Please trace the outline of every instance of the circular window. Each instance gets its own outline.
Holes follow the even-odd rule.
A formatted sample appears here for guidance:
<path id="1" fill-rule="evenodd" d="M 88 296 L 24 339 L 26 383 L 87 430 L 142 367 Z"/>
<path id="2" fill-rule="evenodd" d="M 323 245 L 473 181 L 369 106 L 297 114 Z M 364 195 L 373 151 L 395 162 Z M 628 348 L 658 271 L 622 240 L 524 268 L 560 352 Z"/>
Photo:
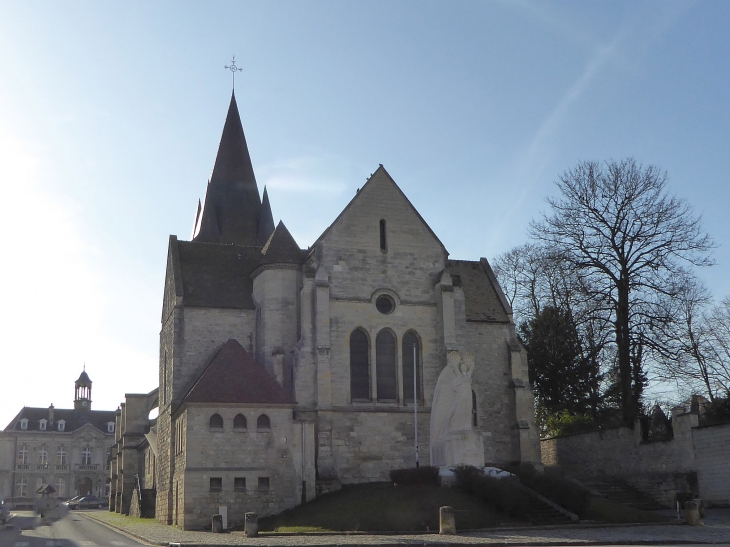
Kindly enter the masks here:
<path id="1" fill-rule="evenodd" d="M 379 312 L 384 314 L 388 314 L 392 313 L 395 308 L 395 302 L 391 296 L 385 295 L 380 295 L 376 300 L 376 307 Z"/>

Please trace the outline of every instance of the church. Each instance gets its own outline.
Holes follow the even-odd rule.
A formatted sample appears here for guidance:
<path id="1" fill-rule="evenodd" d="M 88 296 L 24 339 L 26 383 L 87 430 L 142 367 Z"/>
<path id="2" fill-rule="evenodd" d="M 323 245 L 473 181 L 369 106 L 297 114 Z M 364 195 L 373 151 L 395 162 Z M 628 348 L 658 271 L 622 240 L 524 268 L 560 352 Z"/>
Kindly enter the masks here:
<path id="1" fill-rule="evenodd" d="M 464 463 L 483 465 L 541 461 L 525 351 L 515 335 L 512 313 L 487 260 L 450 260 L 448 251 L 383 166 L 379 166 L 318 239 L 302 249 L 281 221 L 275 226 L 266 188 L 260 195 L 236 102 L 232 96 L 204 202 L 199 203 L 191 242 L 170 235 L 162 309 L 159 355 L 159 416 L 155 427 L 156 520 L 190 530 L 210 526 L 211 514 L 225 513 L 228 527 L 243 524 L 245 511 L 263 516 L 279 512 L 346 484 L 389 480 L 390 470 L 407 467 Z"/>

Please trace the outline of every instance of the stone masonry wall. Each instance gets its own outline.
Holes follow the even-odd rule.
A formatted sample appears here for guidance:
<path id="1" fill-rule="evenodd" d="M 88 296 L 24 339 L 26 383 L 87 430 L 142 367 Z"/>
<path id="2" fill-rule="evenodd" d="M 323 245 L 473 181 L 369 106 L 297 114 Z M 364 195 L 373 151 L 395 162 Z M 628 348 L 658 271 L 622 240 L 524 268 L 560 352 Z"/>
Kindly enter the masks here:
<path id="1" fill-rule="evenodd" d="M 414 423 L 413 409 L 394 408 L 388 410 L 360 411 L 356 405 L 347 409 L 336 409 L 332 414 L 332 449 L 337 477 L 345 484 L 389 480 L 389 472 L 393 469 L 415 466 Z M 429 436 L 430 414 L 427 410 L 419 412 L 419 461 L 422 466 L 430 465 Z"/>
<path id="2" fill-rule="evenodd" d="M 695 454 L 695 458 L 700 494 L 704 501 L 714 504 L 730 505 L 730 423 L 711 426 L 694 428 L 692 432 Z"/>
<path id="3" fill-rule="evenodd" d="M 250 352 L 254 353 L 255 312 L 251 310 L 208 308 L 186 308 L 182 310 L 181 328 L 177 330 L 175 343 L 181 350 L 174 353 L 175 363 L 173 382 L 174 389 L 172 397 L 174 401 L 179 401 L 186 393 L 221 346 L 231 338 L 235 339 Z"/>
<path id="4" fill-rule="evenodd" d="M 626 427 L 611 428 L 600 432 L 592 432 L 545 439 L 541 442 L 542 460 L 546 466 L 559 466 L 570 474 L 583 478 L 617 477 L 652 496 L 658 501 L 668 506 L 673 506 L 676 492 L 691 488 L 692 476 L 697 471 L 698 478 L 704 474 L 705 479 L 700 479 L 699 491 L 700 497 L 706 497 L 705 490 L 710 487 L 708 500 L 722 498 L 723 487 L 728 500 L 727 481 L 724 487 L 712 477 L 717 474 L 727 476 L 729 467 L 727 463 L 727 441 L 730 437 L 730 426 L 716 430 L 720 434 L 705 433 L 702 428 L 696 428 L 697 416 L 690 414 L 676 414 L 673 418 L 674 439 L 664 441 L 643 443 L 638 422 L 633 429 Z"/>
<path id="5" fill-rule="evenodd" d="M 381 170 L 361 189 L 356 198 L 330 228 L 318 246 L 317 260 L 326 266 L 330 279 L 331 294 L 334 300 L 344 299 L 369 300 L 376 290 L 386 288 L 394 289 L 402 302 L 436 304 L 433 288 L 438 273 L 444 268 L 446 256 L 444 249 L 415 211 L 385 173 Z M 387 251 L 380 251 L 380 219 L 386 220 Z"/>
<path id="6" fill-rule="evenodd" d="M 515 408 L 514 392 L 508 354 L 509 324 L 468 322 L 456 330 L 464 336 L 463 348 L 475 355 L 475 367 L 472 379 L 472 386 L 477 398 L 477 425 L 483 434 L 486 462 L 498 465 L 521 460 Z"/>
<path id="7" fill-rule="evenodd" d="M 300 424 L 293 421 L 291 408 L 258 408 L 237 406 L 208 407 L 192 405 L 187 409 L 186 446 L 186 465 L 179 475 L 184 483 L 184 515 L 178 515 L 178 523 L 185 529 L 198 529 L 211 525 L 211 515 L 218 513 L 219 506 L 227 505 L 229 527 L 244 523 L 244 512 L 253 511 L 264 517 L 292 507 L 301 502 L 302 441 Z M 313 454 L 305 458 L 305 477 L 314 488 Z M 210 430 L 209 420 L 214 411 L 222 416 L 224 424 L 223 430 Z M 239 412 L 246 417 L 247 429 L 233 430 L 233 419 Z M 271 429 L 257 429 L 257 419 L 263 413 L 270 418 Z M 210 477 L 221 478 L 222 487 L 221 491 L 210 491 Z M 245 478 L 246 490 L 234 490 L 235 478 Z M 259 488 L 259 477 L 269 478 L 269 488 Z M 307 445 L 313 453 L 312 440 Z"/>

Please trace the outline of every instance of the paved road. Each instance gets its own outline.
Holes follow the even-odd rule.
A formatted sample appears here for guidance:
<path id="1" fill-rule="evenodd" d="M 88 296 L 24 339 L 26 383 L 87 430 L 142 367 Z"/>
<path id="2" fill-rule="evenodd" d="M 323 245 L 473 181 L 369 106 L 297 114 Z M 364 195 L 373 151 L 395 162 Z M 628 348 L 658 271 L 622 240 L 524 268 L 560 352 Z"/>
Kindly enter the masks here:
<path id="1" fill-rule="evenodd" d="M 43 523 L 30 511 L 13 513 L 10 523 L 12 528 L 0 530 L 0 547 L 129 547 L 146 546 L 146 544 L 126 536 L 90 519 L 85 518 L 74 512 L 70 513 L 63 518 L 49 525 Z"/>

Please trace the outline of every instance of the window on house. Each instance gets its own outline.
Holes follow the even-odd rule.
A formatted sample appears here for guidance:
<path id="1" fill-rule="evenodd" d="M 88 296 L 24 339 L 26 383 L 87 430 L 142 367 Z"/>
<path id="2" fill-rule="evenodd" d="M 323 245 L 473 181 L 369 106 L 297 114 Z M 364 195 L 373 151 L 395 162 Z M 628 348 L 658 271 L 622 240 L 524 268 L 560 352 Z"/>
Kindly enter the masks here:
<path id="1" fill-rule="evenodd" d="M 66 493 L 66 482 L 64 478 L 58 478 L 55 487 L 57 491 L 56 495 L 59 497 L 65 497 Z"/>
<path id="2" fill-rule="evenodd" d="M 234 417 L 233 426 L 234 430 L 243 430 L 247 429 L 247 421 L 244 415 L 242 414 L 238 414 Z"/>
<path id="3" fill-rule="evenodd" d="M 380 232 L 380 247 L 381 251 L 386 252 L 387 250 L 387 244 L 386 225 L 386 221 L 383 219 L 381 219 L 379 224 Z"/>
<path id="4" fill-rule="evenodd" d="M 20 477 L 16 485 L 16 496 L 21 497 L 26 497 L 28 494 L 28 481 L 27 477 Z"/>
<path id="5" fill-rule="evenodd" d="M 91 447 L 87 446 L 82 451 L 81 465 L 91 465 L 93 450 Z"/>
<path id="6" fill-rule="evenodd" d="M 210 480 L 209 484 L 210 484 L 209 490 L 212 492 L 218 492 L 222 491 L 222 478 L 220 477 L 211 477 Z"/>
<path id="7" fill-rule="evenodd" d="M 43 477 L 39 477 L 36 479 L 36 483 L 35 490 L 37 491 L 45 484 L 45 480 Z"/>
<path id="8" fill-rule="evenodd" d="M 42 419 L 39 423 L 39 429 L 44 431 L 45 430 L 46 430 L 47 425 L 47 421 L 46 419 Z"/>
<path id="9" fill-rule="evenodd" d="M 246 489 L 246 478 L 244 477 L 235 477 L 234 480 L 234 491 L 245 491 Z"/>
<path id="10" fill-rule="evenodd" d="M 211 416 L 210 421 L 210 429 L 223 429 L 223 419 L 220 415 L 216 413 Z"/>
<path id="11" fill-rule="evenodd" d="M 377 387 L 377 400 L 397 400 L 396 371 L 396 340 L 394 334 L 389 329 L 383 329 L 378 334 L 376 338 L 376 365 Z"/>
<path id="12" fill-rule="evenodd" d="M 65 421 L 63 420 L 59 420 L 58 423 L 57 428 L 58 426 L 58 431 L 65 431 Z"/>
<path id="13" fill-rule="evenodd" d="M 48 452 L 45 446 L 38 451 L 38 464 L 43 467 L 46 467 L 48 464 Z"/>
<path id="14" fill-rule="evenodd" d="M 369 381 L 369 342 L 367 334 L 361 329 L 357 329 L 350 335 L 350 366 L 351 400 L 370 398 Z"/>
<path id="15" fill-rule="evenodd" d="M 414 362 L 415 360 L 416 390 L 416 396 L 417 400 L 421 400 L 421 380 L 422 370 L 420 341 L 416 333 L 412 331 L 408 331 L 403 337 L 402 342 L 402 357 L 403 387 L 404 401 L 409 402 L 413 402 L 414 374 Z"/>
<path id="16" fill-rule="evenodd" d="M 257 422 L 257 429 L 270 429 L 271 427 L 270 421 L 269 417 L 265 414 L 263 414 L 258 417 Z"/>
<path id="17" fill-rule="evenodd" d="M 24 445 L 19 448 L 18 452 L 17 461 L 18 465 L 29 465 L 29 452 L 26 446 Z"/>
<path id="18" fill-rule="evenodd" d="M 21 419 L 20 422 L 20 429 L 23 430 L 27 430 L 28 424 L 28 420 L 26 419 Z"/>
<path id="19" fill-rule="evenodd" d="M 258 490 L 263 491 L 268 491 L 270 488 L 270 484 L 269 477 L 259 477 L 258 480 Z"/>
<path id="20" fill-rule="evenodd" d="M 65 451 L 65 447 L 61 446 L 58 450 L 56 456 L 56 465 L 59 466 L 66 466 L 67 464 L 67 452 Z"/>
<path id="21" fill-rule="evenodd" d="M 114 433 L 115 429 L 115 423 L 113 422 L 109 422 L 108 421 L 107 426 L 108 433 Z"/>

